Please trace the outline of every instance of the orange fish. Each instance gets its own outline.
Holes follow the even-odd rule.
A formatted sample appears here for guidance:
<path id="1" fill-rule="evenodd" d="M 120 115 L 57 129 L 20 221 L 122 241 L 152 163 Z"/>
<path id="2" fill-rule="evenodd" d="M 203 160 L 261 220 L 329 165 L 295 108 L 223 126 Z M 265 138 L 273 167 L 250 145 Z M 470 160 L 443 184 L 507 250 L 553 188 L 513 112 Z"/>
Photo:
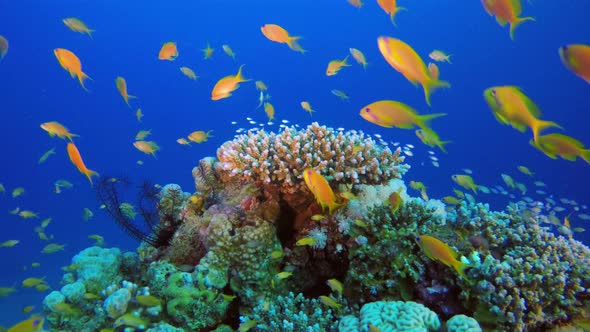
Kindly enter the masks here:
<path id="1" fill-rule="evenodd" d="M 310 114 L 310 117 L 314 111 L 315 112 L 312 108 L 309 102 L 307 101 L 301 101 L 300 104 L 303 109 Z"/>
<path id="2" fill-rule="evenodd" d="M 72 77 L 76 76 L 84 90 L 88 91 L 84 85 L 84 79 L 92 79 L 82 71 L 82 66 L 80 61 L 78 57 L 72 52 L 66 49 L 60 48 L 54 49 L 54 53 L 60 64 L 63 68 L 69 72 Z"/>
<path id="3" fill-rule="evenodd" d="M 586 149 L 583 143 L 569 136 L 557 133 L 553 133 L 540 136 L 535 140 L 531 140 L 529 143 L 551 158 L 556 160 L 557 156 L 570 161 L 575 161 L 579 157 L 583 159 L 588 163 L 590 163 L 590 149 Z"/>
<path id="4" fill-rule="evenodd" d="M 443 87 L 447 88 L 451 86 L 447 81 L 442 81 L 437 78 L 433 77 L 432 73 L 429 71 L 421 57 L 417 54 L 413 48 L 399 39 L 388 37 L 378 37 L 378 46 L 381 53 L 385 59 L 394 69 L 403 74 L 405 78 L 415 85 L 419 83 L 422 85 L 427 104 L 430 106 L 430 95 L 434 89 Z"/>
<path id="5" fill-rule="evenodd" d="M 97 172 L 88 169 L 85 165 L 83 161 L 79 151 L 74 144 L 70 142 L 67 145 L 67 149 L 68 155 L 71 161 L 77 168 L 80 172 L 87 176 L 88 180 L 90 181 L 91 185 L 93 184 L 92 180 L 92 176 L 100 176 Z"/>
<path id="6" fill-rule="evenodd" d="M 66 127 L 59 123 L 55 121 L 50 122 L 42 123 L 40 126 L 43 130 L 47 131 L 51 137 L 56 136 L 63 139 L 67 138 L 71 141 L 72 141 L 72 137 L 78 137 L 79 135 L 74 134 L 70 133 Z"/>
<path id="7" fill-rule="evenodd" d="M 151 154 L 156 159 L 155 152 L 160 150 L 159 146 L 154 142 L 152 141 L 148 141 L 138 140 L 140 141 L 135 141 L 133 144 L 138 150 L 146 154 Z"/>
<path id="8" fill-rule="evenodd" d="M 0 60 L 7 54 L 9 46 L 8 40 L 4 37 L 1 34 L 0 37 Z"/>
<path id="9" fill-rule="evenodd" d="M 517 87 L 513 86 L 497 86 L 488 88 L 484 92 L 484 97 L 497 120 L 505 125 L 509 124 L 516 129 L 522 132 L 524 132 L 528 126 L 533 131 L 533 138 L 536 142 L 538 136 L 541 131 L 550 127 L 562 128 L 555 122 L 540 120 L 541 112 L 537 105 Z"/>
<path id="10" fill-rule="evenodd" d="M 226 76 L 219 80 L 214 87 L 211 94 L 211 99 L 215 101 L 226 98 L 230 96 L 232 92 L 239 88 L 239 83 L 250 81 L 250 79 L 245 79 L 242 75 L 242 69 L 244 65 L 240 65 L 238 72 L 235 76 L 231 75 Z"/>
<path id="11" fill-rule="evenodd" d="M 456 252 L 445 243 L 434 237 L 426 235 L 418 235 L 415 239 L 418 244 L 423 250 L 427 257 L 435 261 L 439 261 L 445 265 L 454 268 L 461 277 L 468 281 L 470 281 L 465 274 L 465 269 L 471 266 L 464 263 L 459 260 L 459 254 Z"/>
<path id="12" fill-rule="evenodd" d="M 349 66 L 350 66 L 347 62 L 348 56 L 347 56 L 342 60 L 338 60 L 338 59 L 330 61 L 328 65 L 326 70 L 326 74 L 327 76 L 331 76 L 335 75 L 340 71 L 342 67 Z"/>
<path id="13" fill-rule="evenodd" d="M 526 21 L 534 21 L 534 17 L 518 17 L 522 12 L 522 8 L 520 0 L 481 0 L 483 7 L 490 16 L 495 16 L 498 23 L 502 26 L 505 26 L 508 22 L 510 25 L 510 38 L 514 41 L 514 29 L 520 24 Z"/>
<path id="14" fill-rule="evenodd" d="M 362 108 L 360 112 L 360 116 L 369 122 L 383 127 L 390 128 L 395 127 L 405 129 L 410 129 L 415 127 L 415 126 L 432 131 L 428 125 L 428 121 L 447 114 L 441 113 L 423 115 L 419 115 L 416 110 L 405 104 L 397 101 L 389 100 L 381 100 L 368 105 Z"/>
<path id="15" fill-rule="evenodd" d="M 296 42 L 303 37 L 297 36 L 290 36 L 286 30 L 280 26 L 275 24 L 266 24 L 261 27 L 262 34 L 270 40 L 276 42 L 281 43 L 285 43 L 293 50 L 303 53 L 306 51 Z"/>
<path id="16" fill-rule="evenodd" d="M 116 86 L 121 95 L 128 106 L 130 107 L 129 103 L 129 99 L 132 98 L 137 98 L 136 96 L 130 95 L 128 94 L 126 81 L 122 76 L 121 78 L 120 76 L 116 78 Z"/>
<path id="17" fill-rule="evenodd" d="M 177 47 L 175 42 L 168 42 L 164 44 L 163 45 L 159 52 L 158 59 L 161 60 L 165 60 L 172 61 L 176 59 L 178 55 L 178 52 Z"/>
<path id="18" fill-rule="evenodd" d="M 391 22 L 392 22 L 394 26 L 397 26 L 395 22 L 395 15 L 400 11 L 406 10 L 406 8 L 397 6 L 397 0 L 377 0 L 377 1 L 379 5 L 386 13 L 390 15 Z"/>
<path id="19" fill-rule="evenodd" d="M 342 206 L 336 200 L 337 198 L 326 179 L 322 175 L 318 173 L 314 170 L 308 168 L 303 171 L 304 180 L 309 190 L 311 191 L 322 208 L 323 209 L 328 208 L 330 214 L 336 209 Z"/>
<path id="20" fill-rule="evenodd" d="M 567 68 L 578 76 L 583 79 L 588 83 L 590 83 L 590 45 L 576 44 L 571 44 L 559 48 L 559 54 L 561 59 L 563 63 Z"/>

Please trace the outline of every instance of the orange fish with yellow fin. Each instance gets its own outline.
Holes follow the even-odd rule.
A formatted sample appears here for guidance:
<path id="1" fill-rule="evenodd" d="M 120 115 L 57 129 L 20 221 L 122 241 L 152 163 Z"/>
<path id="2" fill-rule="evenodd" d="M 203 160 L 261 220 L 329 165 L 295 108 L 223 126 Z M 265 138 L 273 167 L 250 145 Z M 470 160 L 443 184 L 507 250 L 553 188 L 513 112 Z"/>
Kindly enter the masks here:
<path id="1" fill-rule="evenodd" d="M 77 77 L 81 86 L 82 86 L 84 90 L 88 91 L 84 84 L 84 79 L 91 79 L 88 75 L 83 72 L 81 63 L 78 57 L 72 52 L 66 49 L 60 48 L 54 49 L 54 53 L 59 63 L 63 68 L 69 72 L 72 77 Z"/>
<path id="2" fill-rule="evenodd" d="M 422 59 L 411 46 L 398 39 L 389 37 L 378 37 L 378 48 L 385 59 L 393 68 L 399 72 L 409 81 L 415 85 L 421 84 L 423 88 L 426 101 L 430 107 L 430 95 L 436 88 L 449 88 L 450 84 L 445 81 L 441 81 L 437 76 L 439 71 L 436 71 L 436 75 L 428 69 L 426 65 Z"/>

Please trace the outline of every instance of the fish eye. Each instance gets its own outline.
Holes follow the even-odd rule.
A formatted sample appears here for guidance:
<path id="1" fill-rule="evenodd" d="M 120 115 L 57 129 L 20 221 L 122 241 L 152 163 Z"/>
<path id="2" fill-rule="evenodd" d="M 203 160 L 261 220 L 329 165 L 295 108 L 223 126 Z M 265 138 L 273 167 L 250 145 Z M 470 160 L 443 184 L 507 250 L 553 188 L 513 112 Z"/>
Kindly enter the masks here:
<path id="1" fill-rule="evenodd" d="M 419 242 L 420 241 L 420 237 L 418 235 L 415 239 L 417 239 L 415 240 Z"/>
<path id="2" fill-rule="evenodd" d="M 490 92 L 492 96 L 495 96 L 496 94 L 496 90 L 494 89 L 493 88 Z"/>
<path id="3" fill-rule="evenodd" d="M 41 320 L 37 319 L 33 321 L 33 326 L 35 326 L 39 324 L 41 322 L 39 321 Z"/>
<path id="4" fill-rule="evenodd" d="M 365 109 L 366 112 L 370 112 L 370 108 L 368 107 L 366 108 Z"/>

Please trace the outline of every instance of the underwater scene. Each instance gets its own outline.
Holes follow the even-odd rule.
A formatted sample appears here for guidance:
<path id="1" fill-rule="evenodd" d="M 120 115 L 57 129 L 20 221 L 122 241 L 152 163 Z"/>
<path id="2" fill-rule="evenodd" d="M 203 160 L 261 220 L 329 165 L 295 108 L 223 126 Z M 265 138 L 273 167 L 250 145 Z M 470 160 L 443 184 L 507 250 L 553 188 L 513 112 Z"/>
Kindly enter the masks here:
<path id="1" fill-rule="evenodd" d="M 590 147 L 590 33 L 588 0 L 482 0 L 478 1 L 406 0 L 172 0 L 168 1 L 0 0 L 0 143 L 2 154 L 0 181 L 0 331 L 130 332 L 233 331 L 321 332 L 518 331 L 590 331 Z"/>

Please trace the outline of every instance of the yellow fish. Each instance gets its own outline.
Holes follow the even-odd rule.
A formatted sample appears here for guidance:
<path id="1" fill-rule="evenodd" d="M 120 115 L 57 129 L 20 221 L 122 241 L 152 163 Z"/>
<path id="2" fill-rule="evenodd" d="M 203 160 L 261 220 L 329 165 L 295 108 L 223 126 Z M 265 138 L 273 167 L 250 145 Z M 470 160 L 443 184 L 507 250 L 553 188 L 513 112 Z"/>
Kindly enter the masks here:
<path id="1" fill-rule="evenodd" d="M 308 168 L 303 171 L 304 180 L 308 188 L 313 194 L 317 201 L 323 209 L 328 208 L 329 214 L 332 214 L 333 211 L 341 206 L 336 200 L 336 196 L 332 190 L 329 184 L 325 178 L 314 170 Z"/>
<path id="2" fill-rule="evenodd" d="M 534 174 L 530 169 L 525 166 L 518 166 L 517 169 L 524 174 L 530 176 L 534 176 Z"/>
<path id="3" fill-rule="evenodd" d="M 309 237 L 304 237 L 298 240 L 295 245 L 298 246 L 315 246 L 317 242 L 316 242 L 315 238 L 308 236 Z"/>
<path id="4" fill-rule="evenodd" d="M 41 278 L 39 278 L 29 277 L 22 281 L 22 286 L 25 287 L 29 288 L 34 287 L 38 285 L 43 284 L 46 282 L 44 281 L 45 277 Z"/>
<path id="5" fill-rule="evenodd" d="M 210 44 L 208 43 L 206 48 L 202 50 L 204 54 L 204 59 L 209 59 L 211 58 L 214 51 L 214 49 L 210 47 Z"/>
<path id="6" fill-rule="evenodd" d="M 288 31 L 278 25 L 274 24 L 265 24 L 261 27 L 261 31 L 266 38 L 274 42 L 285 44 L 289 45 L 289 48 L 295 51 L 303 53 L 306 51 L 299 45 L 298 40 L 303 37 L 289 35 Z"/>
<path id="7" fill-rule="evenodd" d="M 256 82 L 255 80 L 255 85 L 257 90 L 262 91 L 267 91 L 268 88 L 267 88 L 266 84 L 262 81 L 261 80 L 257 80 Z"/>
<path id="8" fill-rule="evenodd" d="M 556 159 L 558 156 L 569 161 L 575 161 L 579 157 L 586 161 L 588 163 L 590 163 L 590 149 L 586 149 L 583 143 L 569 136 L 557 133 L 550 133 L 552 134 L 543 135 L 538 137 L 536 143 L 533 139 L 529 143 L 552 159 Z"/>
<path id="9" fill-rule="evenodd" d="M 428 126 L 428 122 L 433 119 L 447 114 L 439 113 L 424 115 L 419 115 L 416 110 L 405 104 L 397 101 L 389 100 L 381 100 L 365 106 L 359 112 L 360 116 L 367 121 L 380 126 L 388 128 L 395 127 L 405 129 L 410 129 L 417 126 L 423 129 L 428 129 L 432 131 Z"/>
<path id="10" fill-rule="evenodd" d="M 136 117 L 138 122 L 142 122 L 142 118 L 144 117 L 144 114 L 143 114 L 141 109 L 139 107 L 136 112 Z"/>
<path id="11" fill-rule="evenodd" d="M 18 240 L 7 240 L 7 241 L 0 243 L 0 248 L 4 247 L 6 248 L 10 247 L 14 247 L 16 245 L 21 241 Z"/>
<path id="12" fill-rule="evenodd" d="M 143 140 L 150 135 L 151 135 L 151 129 L 147 130 L 141 130 L 136 134 L 135 139 L 136 140 Z"/>
<path id="13" fill-rule="evenodd" d="M 180 67 L 180 71 L 187 77 L 190 79 L 195 80 L 198 78 L 198 77 L 192 69 L 188 67 L 184 66 L 182 67 Z"/>
<path id="14" fill-rule="evenodd" d="M 164 60 L 173 61 L 178 57 L 178 53 L 177 46 L 175 42 L 167 42 L 165 43 L 164 43 L 159 52 L 158 59 L 160 60 Z"/>
<path id="15" fill-rule="evenodd" d="M 35 332 L 42 331 L 43 327 L 44 318 L 43 317 L 33 316 L 33 317 L 18 323 L 9 328 L 6 332 Z"/>
<path id="16" fill-rule="evenodd" d="M 450 64 L 452 64 L 451 63 L 450 59 L 451 55 L 448 55 L 444 52 L 440 50 L 434 50 L 430 53 L 429 54 L 429 58 L 435 61 L 440 62 L 446 62 Z"/>
<path id="17" fill-rule="evenodd" d="M 270 122 L 271 121 L 274 119 L 275 114 L 275 110 L 273 105 L 269 102 L 264 102 L 264 110 Z"/>
<path id="18" fill-rule="evenodd" d="M 235 54 L 229 45 L 225 44 L 222 46 L 223 51 L 235 61 L 236 54 L 235 56 Z"/>
<path id="19" fill-rule="evenodd" d="M 22 187 L 17 187 L 13 189 L 12 193 L 12 197 L 15 198 L 21 196 L 25 191 L 26 190 Z"/>
<path id="20" fill-rule="evenodd" d="M 65 246 L 66 245 L 62 245 L 55 243 L 50 243 L 43 248 L 41 252 L 47 254 L 55 253 L 59 251 L 63 251 Z"/>
<path id="21" fill-rule="evenodd" d="M 488 88 L 484 92 L 484 98 L 491 109 L 494 115 L 499 122 L 507 125 L 509 124 L 514 128 L 522 132 L 528 127 L 533 131 L 533 140 L 536 140 L 542 130 L 552 127 L 563 128 L 554 122 L 540 120 L 541 112 L 537 105 L 517 87 L 513 86 L 496 86 Z"/>
<path id="22" fill-rule="evenodd" d="M 460 276 L 469 281 L 465 274 L 465 269 L 471 266 L 464 263 L 459 260 L 459 254 L 443 242 L 434 237 L 426 235 L 420 235 L 415 238 L 416 241 L 423 250 L 427 257 L 433 260 L 438 261 L 448 266 L 453 268 L 458 272 Z"/>
<path id="23" fill-rule="evenodd" d="M 338 280 L 334 278 L 327 280 L 326 284 L 330 287 L 331 290 L 335 292 L 339 295 L 342 295 L 343 290 L 343 286 L 341 282 Z"/>
<path id="24" fill-rule="evenodd" d="M 340 310 L 342 306 L 341 304 L 336 302 L 337 301 L 332 298 L 328 296 L 322 295 L 319 298 L 320 302 L 329 307 L 333 308 L 337 310 Z"/>
<path id="25" fill-rule="evenodd" d="M 117 320 L 113 323 L 113 327 L 116 328 L 120 326 L 125 326 L 139 328 L 143 329 L 146 328 L 149 323 L 149 322 L 142 319 L 133 315 L 132 313 L 127 313 L 116 319 Z"/>
<path id="26" fill-rule="evenodd" d="M 307 101 L 301 101 L 300 104 L 303 110 L 304 110 L 310 114 L 310 117 L 314 111 L 315 112 L 312 108 L 309 102 Z"/>
<path id="27" fill-rule="evenodd" d="M 433 76 L 422 59 L 413 48 L 401 40 L 389 37 L 378 37 L 378 46 L 381 53 L 385 59 L 393 68 L 399 72 L 409 81 L 415 85 L 420 84 L 423 88 L 426 102 L 430 107 L 430 95 L 436 88 L 450 88 L 449 82 L 439 80 L 439 78 Z"/>
<path id="28" fill-rule="evenodd" d="M 128 94 L 126 81 L 123 77 L 119 76 L 116 79 L 116 85 L 117 89 L 124 100 L 128 106 L 129 107 L 131 107 L 129 103 L 129 99 L 137 98 L 136 96 L 130 95 Z"/>
<path id="29" fill-rule="evenodd" d="M 257 324 L 256 320 L 249 320 L 240 324 L 239 329 L 238 327 L 238 332 L 246 332 L 257 325 Z"/>
<path id="30" fill-rule="evenodd" d="M 88 35 L 92 40 L 92 32 L 96 31 L 92 30 L 87 27 L 85 23 L 78 19 L 73 17 L 69 17 L 71 18 L 66 18 L 61 21 L 71 30 L 75 32 L 84 33 L 88 34 Z"/>
<path id="31" fill-rule="evenodd" d="M 472 190 L 473 192 L 477 194 L 478 185 L 475 184 L 473 179 L 471 176 L 463 174 L 454 174 L 456 175 L 452 175 L 452 180 L 464 188 Z"/>
<path id="32" fill-rule="evenodd" d="M 211 130 L 206 132 L 202 131 L 195 131 L 188 135 L 188 139 L 193 142 L 198 143 L 206 142 L 207 141 L 209 137 L 213 137 L 210 133 L 213 131 Z"/>
<path id="33" fill-rule="evenodd" d="M 38 214 L 34 212 L 27 210 L 23 210 L 19 212 L 18 215 L 24 219 L 37 218 L 39 218 Z"/>
<path id="34" fill-rule="evenodd" d="M 137 295 L 135 298 L 138 304 L 148 307 L 153 307 L 161 305 L 162 301 L 158 298 L 154 296 L 148 295 Z"/>
<path id="35" fill-rule="evenodd" d="M 416 136 L 422 141 L 422 143 L 430 147 L 438 146 L 443 152 L 447 152 L 444 146 L 452 141 L 442 141 L 437 133 L 429 128 L 423 129 L 417 129 L 415 132 Z"/>
<path id="36" fill-rule="evenodd" d="M 45 162 L 51 155 L 55 154 L 55 148 L 51 148 L 51 149 L 47 151 L 39 158 L 38 163 L 39 164 L 41 164 Z"/>

